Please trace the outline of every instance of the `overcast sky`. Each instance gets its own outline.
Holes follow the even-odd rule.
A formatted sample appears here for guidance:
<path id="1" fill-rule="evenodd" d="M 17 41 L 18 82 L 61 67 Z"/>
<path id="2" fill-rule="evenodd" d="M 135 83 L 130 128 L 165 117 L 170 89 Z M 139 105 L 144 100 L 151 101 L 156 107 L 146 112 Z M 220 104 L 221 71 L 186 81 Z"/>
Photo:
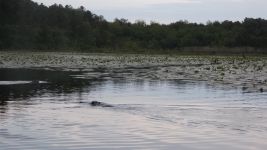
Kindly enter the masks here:
<path id="1" fill-rule="evenodd" d="M 64 5 L 68 4 L 74 7 L 84 6 L 87 9 L 98 15 L 103 15 L 107 20 L 111 21 L 115 18 L 125 18 L 133 22 L 139 19 L 147 21 L 147 22 L 154 21 L 162 23 L 167 23 L 174 22 L 180 20 L 187 20 L 191 22 L 200 22 L 205 23 L 209 20 L 213 21 L 218 20 L 218 21 L 227 20 L 242 20 L 246 17 L 260 18 L 267 18 L 267 0 L 33 0 L 46 5 L 51 5 L 55 3 Z"/>

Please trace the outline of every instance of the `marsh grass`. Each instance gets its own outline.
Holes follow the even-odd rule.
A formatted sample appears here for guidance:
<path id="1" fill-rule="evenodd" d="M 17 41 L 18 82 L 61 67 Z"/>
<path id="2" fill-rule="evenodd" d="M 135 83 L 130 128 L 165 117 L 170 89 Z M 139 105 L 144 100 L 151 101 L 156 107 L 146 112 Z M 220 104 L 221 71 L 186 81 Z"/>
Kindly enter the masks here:
<path id="1" fill-rule="evenodd" d="M 127 72 L 127 68 L 132 68 L 131 74 L 128 76 L 123 76 L 123 78 L 143 79 L 147 79 L 151 78 L 159 80 L 172 79 L 181 79 L 204 80 L 208 82 L 212 82 L 215 81 L 221 83 L 226 83 L 238 87 L 245 83 L 253 85 L 255 81 L 250 81 L 251 78 L 259 80 L 256 87 L 263 86 L 264 91 L 267 89 L 264 81 L 267 80 L 267 57 L 250 56 L 246 57 L 238 56 L 213 56 L 205 55 L 201 56 L 197 55 L 161 55 L 157 54 L 153 55 L 141 54 L 97 54 L 83 53 L 49 52 L 4 52 L 0 54 L 0 68 L 44 68 L 76 70 L 87 70 L 93 68 L 101 69 L 103 73 L 116 74 L 116 71 L 122 73 Z M 121 74 L 117 73 L 117 76 L 122 76 Z"/>

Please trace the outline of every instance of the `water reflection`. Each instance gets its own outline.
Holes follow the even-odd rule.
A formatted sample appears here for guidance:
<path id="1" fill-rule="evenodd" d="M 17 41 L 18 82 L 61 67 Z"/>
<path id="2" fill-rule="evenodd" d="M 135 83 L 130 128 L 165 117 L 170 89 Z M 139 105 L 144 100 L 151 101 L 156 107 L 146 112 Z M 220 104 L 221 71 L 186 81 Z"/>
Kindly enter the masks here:
<path id="1" fill-rule="evenodd" d="M 267 146 L 264 140 L 267 136 L 267 110 L 266 93 L 252 93 L 244 94 L 237 90 L 221 90 L 199 82 L 173 80 L 165 81 L 123 80 L 119 78 L 104 80 L 106 76 L 98 78 L 84 78 L 83 74 L 106 73 L 102 70 L 80 71 L 70 72 L 66 71 L 35 69 L 0 69 L 0 81 L 30 81 L 23 84 L 10 84 L 0 85 L 0 144 L 3 149 L 106 149 L 112 148 L 117 149 L 239 149 L 263 149 Z M 93 107 L 87 104 L 94 100 L 98 100 L 115 106 L 110 108 Z M 32 83 L 31 81 L 46 81 L 41 83 Z"/>
<path id="2" fill-rule="evenodd" d="M 1 102 L 3 103 L 10 100 L 20 100 L 44 94 L 45 93 L 52 93 L 56 94 L 65 93 L 77 92 L 81 91 L 84 86 L 88 86 L 88 87 L 92 86 L 91 81 L 87 80 L 83 80 L 71 77 L 71 75 L 77 74 L 81 74 L 81 72 L 74 72 L 52 71 L 46 70 L 28 69 L 0 69 L 0 81 L 5 82 L 5 84 L 0 84 L 0 94 Z M 15 85 L 16 81 L 24 81 L 24 84 L 20 82 Z M 35 83 L 35 81 L 43 81 L 41 82 Z M 10 81 L 10 84 L 7 82 Z"/>
<path id="3" fill-rule="evenodd" d="M 33 69 L 0 69 L 0 83 L 4 84 L 0 84 L 0 97 L 1 105 L 7 105 L 9 100 L 10 101 L 28 100 L 32 97 L 39 97 L 44 94 L 48 93 L 52 96 L 63 94 L 75 93 L 78 95 L 82 95 L 82 93 L 90 93 L 90 91 L 99 88 L 103 88 L 103 85 L 107 85 L 107 82 L 111 82 L 115 89 L 127 89 L 128 83 L 132 84 L 131 86 L 139 90 L 144 90 L 146 83 L 142 80 L 134 80 L 130 81 L 119 79 L 108 80 L 101 78 L 96 79 L 96 78 L 91 79 L 83 78 L 77 78 L 77 76 L 81 76 L 89 72 L 75 71 L 59 71 L 55 70 Z M 190 82 L 179 81 L 178 80 L 170 82 L 173 86 L 178 87 L 182 86 L 184 88 L 186 84 L 190 84 Z M 149 87 L 156 87 L 160 86 L 161 82 L 159 81 L 152 81 L 147 83 Z M 103 73 L 103 70 L 102 70 L 96 69 L 92 71 L 95 73 Z M 35 81 L 39 81 L 36 84 Z"/>

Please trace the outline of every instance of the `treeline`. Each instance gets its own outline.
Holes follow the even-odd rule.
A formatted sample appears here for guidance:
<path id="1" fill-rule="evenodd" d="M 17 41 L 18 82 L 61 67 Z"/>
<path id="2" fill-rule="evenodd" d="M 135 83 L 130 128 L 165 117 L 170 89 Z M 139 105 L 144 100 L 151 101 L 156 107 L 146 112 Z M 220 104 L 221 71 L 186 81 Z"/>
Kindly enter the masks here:
<path id="1" fill-rule="evenodd" d="M 153 22 L 147 24 L 143 21 L 138 21 L 134 23 L 130 23 L 125 19 L 116 19 L 112 22 L 108 22 L 101 16 L 96 15 L 82 7 L 75 9 L 68 5 L 64 6 L 56 4 L 48 7 L 42 4 L 38 4 L 29 0 L 0 0 L 0 49 L 6 49 L 55 50 L 82 50 L 89 51 L 101 49 L 116 50 L 142 50 L 146 49 L 153 50 L 179 50 L 188 47 L 206 47 L 229 48 L 250 47 L 258 49 L 263 49 L 267 48 L 267 20 L 261 19 L 246 18 L 241 22 L 237 21 L 209 22 L 206 24 L 190 23 L 186 21 L 180 21 L 166 25 Z"/>

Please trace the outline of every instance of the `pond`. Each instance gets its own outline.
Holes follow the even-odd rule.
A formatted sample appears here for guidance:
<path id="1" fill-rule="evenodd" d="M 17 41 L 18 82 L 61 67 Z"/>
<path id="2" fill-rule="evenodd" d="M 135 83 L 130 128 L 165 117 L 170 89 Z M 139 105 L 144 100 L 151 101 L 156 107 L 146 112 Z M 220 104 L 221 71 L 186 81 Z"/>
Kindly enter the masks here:
<path id="1" fill-rule="evenodd" d="M 252 92 L 250 93 L 239 90 L 241 89 L 219 87 L 210 85 L 203 81 L 183 80 L 173 80 L 125 79 L 116 77 L 102 78 L 85 78 L 84 74 L 99 74 L 99 70 L 75 71 L 65 71 L 53 69 L 0 69 L 0 143 L 1 149 L 41 149 L 45 150 L 68 149 L 172 149 L 226 149 L 241 150 L 250 149 L 264 150 L 267 146 L 267 93 Z M 95 107 L 89 104 L 93 101 L 97 101 L 112 105 L 112 107 Z"/>

